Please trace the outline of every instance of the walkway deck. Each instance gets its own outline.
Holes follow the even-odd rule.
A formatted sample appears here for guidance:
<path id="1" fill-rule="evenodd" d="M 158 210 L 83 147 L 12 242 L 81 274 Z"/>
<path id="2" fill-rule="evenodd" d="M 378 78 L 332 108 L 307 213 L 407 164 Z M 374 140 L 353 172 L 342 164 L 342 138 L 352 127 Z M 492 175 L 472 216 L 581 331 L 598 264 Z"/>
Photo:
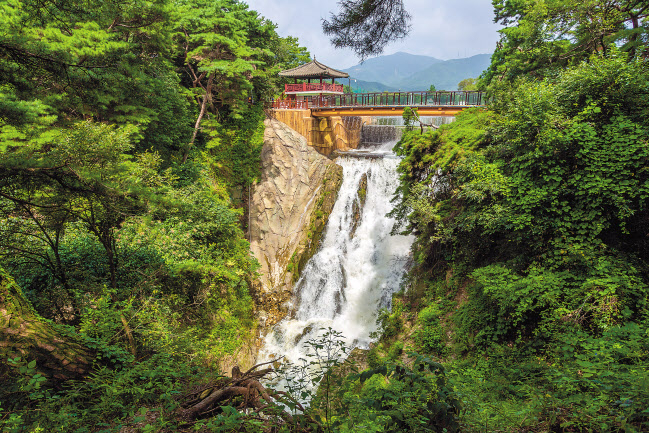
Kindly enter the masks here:
<path id="1" fill-rule="evenodd" d="M 404 107 L 417 108 L 420 116 L 436 116 L 443 115 L 452 116 L 469 107 L 484 106 L 485 101 L 483 92 L 475 91 L 441 91 L 439 92 L 395 92 L 331 95 L 316 96 L 306 100 L 287 100 L 280 99 L 273 101 L 273 108 L 278 110 L 293 109 L 310 109 L 313 117 L 345 116 L 401 116 Z"/>

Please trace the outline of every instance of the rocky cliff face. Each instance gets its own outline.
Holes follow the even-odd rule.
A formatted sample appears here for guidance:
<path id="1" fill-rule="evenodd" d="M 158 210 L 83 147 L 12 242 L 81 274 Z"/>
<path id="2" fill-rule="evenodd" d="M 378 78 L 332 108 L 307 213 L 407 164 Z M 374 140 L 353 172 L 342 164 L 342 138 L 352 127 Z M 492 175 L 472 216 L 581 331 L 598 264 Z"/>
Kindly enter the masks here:
<path id="1" fill-rule="evenodd" d="M 321 235 L 336 198 L 342 179 L 342 168 L 307 145 L 305 138 L 282 123 L 275 120 L 267 120 L 262 153 L 262 174 L 260 182 L 255 186 L 250 207 L 251 250 L 260 263 L 260 285 L 256 292 L 260 323 L 264 327 L 272 326 L 285 316 L 292 293 L 292 286 L 303 265 L 316 250 Z"/>

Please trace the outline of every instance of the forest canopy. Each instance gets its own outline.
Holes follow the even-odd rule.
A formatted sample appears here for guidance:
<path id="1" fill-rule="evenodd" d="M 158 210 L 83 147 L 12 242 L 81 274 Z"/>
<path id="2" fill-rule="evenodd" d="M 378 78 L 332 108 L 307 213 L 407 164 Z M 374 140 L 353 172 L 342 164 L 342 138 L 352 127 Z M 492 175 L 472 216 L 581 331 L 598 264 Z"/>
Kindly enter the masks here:
<path id="1" fill-rule="evenodd" d="M 232 200 L 233 192 L 247 190 L 257 177 L 263 136 L 264 101 L 279 93 L 283 83 L 276 73 L 309 60 L 309 53 L 292 37 L 280 37 L 271 23 L 239 1 L 157 1 L 135 2 L 2 0 L 0 30 L 0 260 L 2 271 L 0 369 L 1 431 L 30 431 L 39 425 L 70 431 L 128 417 L 130 404 L 162 398 L 202 366 L 217 375 L 222 358 L 236 354 L 255 334 L 253 287 L 257 265 L 244 234 L 243 201 Z M 62 391 L 66 382 L 82 380 L 76 386 L 98 392 L 101 374 L 111 376 L 117 398 L 101 409 Z M 132 394 L 144 383 L 149 383 L 150 394 Z M 53 404 L 58 408 L 42 412 L 33 409 Z"/>

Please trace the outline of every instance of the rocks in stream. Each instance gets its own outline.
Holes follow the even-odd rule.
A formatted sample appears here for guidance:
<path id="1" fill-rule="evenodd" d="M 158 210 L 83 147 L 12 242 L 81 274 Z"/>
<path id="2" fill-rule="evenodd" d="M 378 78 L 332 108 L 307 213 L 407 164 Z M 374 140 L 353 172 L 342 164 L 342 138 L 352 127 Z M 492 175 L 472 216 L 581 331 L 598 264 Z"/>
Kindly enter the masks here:
<path id="1" fill-rule="evenodd" d="M 353 216 L 352 226 L 350 232 L 350 238 L 353 238 L 361 219 L 363 208 L 365 204 L 367 193 L 367 173 L 364 173 L 362 176 L 357 189 L 357 194 L 358 200 L 353 201 L 352 210 L 352 218 Z"/>

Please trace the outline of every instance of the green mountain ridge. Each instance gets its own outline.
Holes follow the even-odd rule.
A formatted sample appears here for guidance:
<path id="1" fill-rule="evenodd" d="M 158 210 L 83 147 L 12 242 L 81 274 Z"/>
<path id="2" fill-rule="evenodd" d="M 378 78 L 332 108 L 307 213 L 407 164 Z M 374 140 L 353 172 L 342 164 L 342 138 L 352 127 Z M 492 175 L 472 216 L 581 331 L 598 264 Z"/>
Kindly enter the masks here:
<path id="1" fill-rule="evenodd" d="M 352 80 L 357 79 L 357 87 L 369 92 L 380 91 L 410 91 L 427 90 L 432 83 L 439 90 L 457 90 L 457 83 L 466 78 L 476 78 L 489 66 L 491 54 L 480 54 L 465 58 L 446 60 L 446 61 L 427 56 L 414 55 L 401 52 L 390 55 L 376 57 L 356 66 L 342 70 L 349 73 Z M 371 81 L 371 84 L 364 84 Z"/>
<path id="2" fill-rule="evenodd" d="M 476 78 L 489 66 L 491 54 L 480 54 L 468 58 L 454 59 L 435 64 L 421 71 L 414 73 L 402 81 L 401 88 L 407 90 L 425 90 L 433 83 L 438 90 L 457 90 L 457 84 L 462 80 L 466 78 Z"/>
<path id="3" fill-rule="evenodd" d="M 351 77 L 351 86 L 354 93 L 368 93 L 390 91 L 388 92 L 398 91 L 398 88 L 386 85 L 380 82 L 370 81 L 366 81 L 358 79 Z"/>
<path id="4" fill-rule="evenodd" d="M 381 83 L 388 87 L 393 87 L 398 88 L 401 81 L 409 76 L 415 71 L 423 70 L 435 64 L 444 61 L 429 56 L 415 55 L 403 52 L 399 52 L 389 55 L 381 56 L 369 59 L 362 63 L 347 69 L 342 70 L 358 80 Z"/>

